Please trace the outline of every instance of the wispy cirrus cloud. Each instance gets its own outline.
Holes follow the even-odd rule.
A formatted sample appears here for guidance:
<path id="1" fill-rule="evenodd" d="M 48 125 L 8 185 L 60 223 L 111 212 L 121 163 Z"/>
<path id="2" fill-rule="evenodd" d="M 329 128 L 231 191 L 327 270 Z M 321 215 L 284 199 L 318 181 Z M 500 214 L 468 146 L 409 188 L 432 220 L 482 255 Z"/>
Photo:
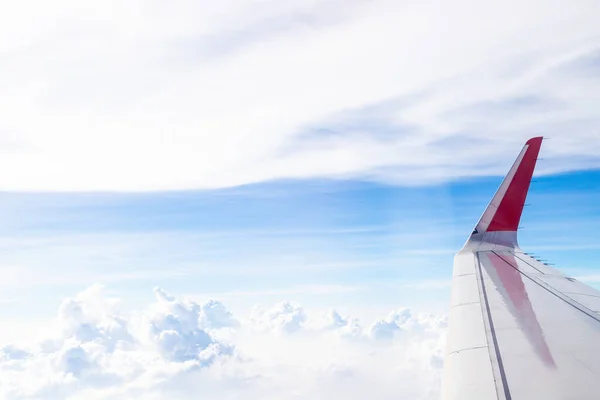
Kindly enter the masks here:
<path id="1" fill-rule="evenodd" d="M 513 3 L 497 1 L 485 5 L 469 0 L 445 4 L 429 1 L 416 3 L 384 0 L 344 2 L 334 1 L 249 2 L 242 0 L 219 2 L 102 2 L 88 8 L 69 0 L 61 0 L 50 7 L 26 1 L 3 6 L 0 48 L 3 119 L 0 123 L 0 142 L 5 143 L 0 168 L 11 173 L 0 176 L 0 188 L 7 190 L 149 190 L 222 187 L 274 179 L 347 177 L 407 184 L 444 181 L 466 176 L 501 174 L 524 138 L 542 133 L 554 138 L 545 145 L 542 173 L 599 166 L 597 132 L 598 69 L 596 59 L 600 31 L 594 18 L 599 8 L 594 1 Z"/>

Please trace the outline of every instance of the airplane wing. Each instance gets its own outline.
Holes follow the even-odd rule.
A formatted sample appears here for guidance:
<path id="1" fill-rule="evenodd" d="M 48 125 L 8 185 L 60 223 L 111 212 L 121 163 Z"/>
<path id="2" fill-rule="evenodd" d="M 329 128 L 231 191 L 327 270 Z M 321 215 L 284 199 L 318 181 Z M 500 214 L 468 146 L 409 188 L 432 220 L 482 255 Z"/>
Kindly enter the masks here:
<path id="1" fill-rule="evenodd" d="M 449 324 L 442 390 L 444 400 L 517 400 L 600 399 L 600 292 L 527 255 L 517 244 L 517 229 L 542 141 L 540 136 L 527 142 L 464 246 L 455 256 Z"/>

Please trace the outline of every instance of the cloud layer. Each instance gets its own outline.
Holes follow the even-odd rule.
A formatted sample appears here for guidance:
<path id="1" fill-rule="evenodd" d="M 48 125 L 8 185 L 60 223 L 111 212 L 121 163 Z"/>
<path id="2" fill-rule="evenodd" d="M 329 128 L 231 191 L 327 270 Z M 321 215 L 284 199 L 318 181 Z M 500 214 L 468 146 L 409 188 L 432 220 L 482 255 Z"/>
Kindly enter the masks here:
<path id="1" fill-rule="evenodd" d="M 502 174 L 525 138 L 540 134 L 553 137 L 545 146 L 542 173 L 600 166 L 597 105 L 600 97 L 598 60 L 600 28 L 595 17 L 600 11 L 598 2 L 592 0 L 527 2 L 459 0 L 451 3 L 372 0 L 219 1 L 103 1 L 86 8 L 74 0 L 60 0 L 48 6 L 33 0 L 3 5 L 0 14 L 0 105 L 3 117 L 0 123 L 0 168 L 11 173 L 0 176 L 1 190 L 143 190 L 222 187 L 282 178 L 359 178 L 406 184 L 443 181 L 464 176 Z"/>
<path id="2" fill-rule="evenodd" d="M 319 399 L 336 398 L 361 399 L 368 395 L 380 399 L 435 399 L 438 393 L 446 319 L 401 309 L 365 328 L 354 318 L 341 316 L 334 310 L 322 314 L 308 315 L 300 305 L 284 302 L 267 309 L 258 306 L 247 319 L 238 320 L 219 302 L 213 300 L 203 304 L 177 299 L 160 289 L 155 289 L 155 302 L 142 310 L 125 313 L 117 299 L 108 297 L 101 286 L 93 286 L 60 304 L 53 331 L 48 331 L 46 339 L 35 343 L 7 344 L 0 348 L 0 396 L 4 399 L 158 399 L 162 398 L 195 399 L 200 395 L 206 399 Z"/>

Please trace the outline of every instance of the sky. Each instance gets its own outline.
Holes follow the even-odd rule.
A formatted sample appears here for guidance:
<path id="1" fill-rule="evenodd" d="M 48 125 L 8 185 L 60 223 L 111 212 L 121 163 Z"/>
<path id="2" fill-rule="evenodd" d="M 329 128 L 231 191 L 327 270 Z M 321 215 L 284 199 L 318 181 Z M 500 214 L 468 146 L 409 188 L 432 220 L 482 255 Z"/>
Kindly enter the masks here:
<path id="1" fill-rule="evenodd" d="M 163 399 L 192 399 L 202 393 L 206 399 L 438 398 L 454 254 L 462 245 L 527 138 L 546 136 L 518 234 L 522 247 L 590 285 L 600 287 L 598 224 L 600 220 L 600 28 L 596 21 L 600 6 L 596 1 L 452 1 L 326 0 L 124 1 L 25 1 L 0 6 L 0 279 L 0 393 L 2 399 Z"/>

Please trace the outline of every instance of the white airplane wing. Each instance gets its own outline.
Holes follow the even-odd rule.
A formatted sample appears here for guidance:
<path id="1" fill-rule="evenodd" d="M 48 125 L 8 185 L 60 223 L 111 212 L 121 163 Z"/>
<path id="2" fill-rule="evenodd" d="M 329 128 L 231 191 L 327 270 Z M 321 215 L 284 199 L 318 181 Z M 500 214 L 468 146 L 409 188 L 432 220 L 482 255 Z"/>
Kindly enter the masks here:
<path id="1" fill-rule="evenodd" d="M 517 400 L 600 399 L 600 292 L 527 255 L 517 244 L 517 229 L 542 141 L 540 136 L 527 142 L 461 251 L 456 254 L 454 263 L 451 305 L 442 390 L 444 400 Z"/>

